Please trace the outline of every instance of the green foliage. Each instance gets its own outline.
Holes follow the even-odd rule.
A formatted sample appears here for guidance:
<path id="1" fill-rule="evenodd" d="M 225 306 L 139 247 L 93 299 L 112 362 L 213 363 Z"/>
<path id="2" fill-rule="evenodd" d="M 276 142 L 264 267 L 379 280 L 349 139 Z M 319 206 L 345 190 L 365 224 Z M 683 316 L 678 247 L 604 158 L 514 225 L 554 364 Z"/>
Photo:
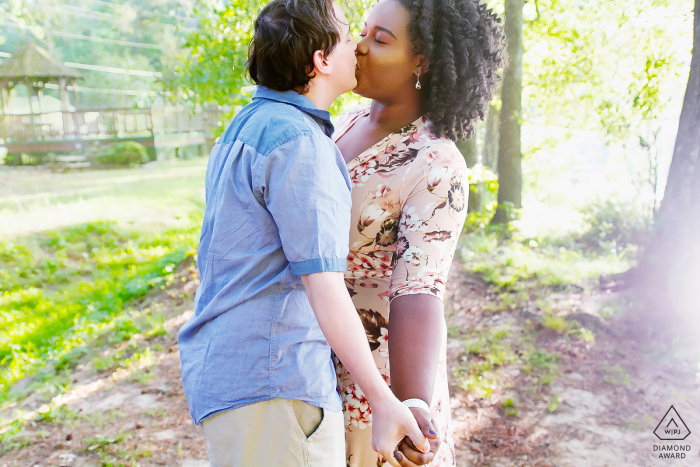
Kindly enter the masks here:
<path id="1" fill-rule="evenodd" d="M 460 381 L 460 386 L 471 394 L 478 398 L 487 398 L 499 387 L 503 386 L 503 376 L 498 370 L 504 366 L 516 365 L 519 369 L 532 375 L 540 386 L 548 386 L 558 373 L 558 365 L 559 357 L 555 354 L 550 353 L 545 349 L 535 347 L 535 335 L 533 330 L 525 331 L 515 334 L 508 324 L 480 329 L 468 330 L 466 339 L 462 341 L 466 353 L 461 358 L 461 363 L 456 370 L 456 375 Z M 503 406 L 508 416 L 516 416 L 518 411 L 513 400 L 509 399 L 505 401 Z"/>
<path id="2" fill-rule="evenodd" d="M 603 379 L 610 384 L 614 385 L 618 385 L 627 386 L 630 381 L 630 376 L 619 364 L 612 367 L 605 365 L 604 364 L 603 369 L 607 374 Z"/>
<path id="3" fill-rule="evenodd" d="M 93 157 L 94 161 L 99 165 L 105 166 L 124 167 L 132 167 L 132 166 L 146 163 L 150 161 L 146 147 L 138 143 L 129 141 L 107 145 L 100 148 Z"/>
<path id="4" fill-rule="evenodd" d="M 543 323 L 544 327 L 551 329 L 561 334 L 568 328 L 568 323 L 566 319 L 562 316 L 555 314 L 551 312 L 546 312 L 543 316 Z"/>
<path id="5" fill-rule="evenodd" d="M 166 80 L 166 84 L 174 95 L 199 103 L 215 102 L 220 105 L 230 105 L 233 111 L 224 117 L 225 121 L 229 120 L 240 107 L 250 102 L 252 95 L 249 88 L 252 84 L 246 70 L 249 44 L 253 36 L 253 23 L 258 13 L 267 2 L 255 0 L 233 0 L 220 7 L 210 4 L 195 10 L 195 14 L 200 18 L 200 29 L 189 34 L 183 50 L 179 56 L 172 75 Z M 361 17 L 370 4 L 370 0 L 354 0 L 341 3 L 351 26 L 351 31 L 357 38 L 360 28 Z M 331 110 L 335 115 L 350 105 L 358 102 L 357 97 L 348 94 L 338 99 Z"/>
<path id="6" fill-rule="evenodd" d="M 246 64 L 248 53 L 248 47 L 253 35 L 253 21 L 264 3 L 254 0 L 235 0 L 227 3 L 221 8 L 204 6 L 194 12 L 200 19 L 200 29 L 188 35 L 184 51 L 174 69 L 174 74 L 168 85 L 186 99 L 192 99 L 201 103 L 215 102 L 221 105 L 227 104 L 234 106 L 247 103 L 251 97 L 240 89 L 251 84 L 246 77 Z"/>
<path id="7" fill-rule="evenodd" d="M 555 354 L 550 353 L 544 349 L 537 349 L 526 353 L 525 360 L 527 362 L 520 367 L 525 371 L 533 373 L 538 379 L 540 384 L 547 387 L 558 373 L 558 363 L 559 357 Z"/>
<path id="8" fill-rule="evenodd" d="M 22 449 L 32 443 L 24 431 L 23 433 L 22 426 L 17 419 L 10 424 L 10 425 L 5 428 L 4 433 L 0 437 L 0 441 L 2 441 L 2 448 L 0 451 L 2 453 L 9 451 Z"/>
<path id="9" fill-rule="evenodd" d="M 457 369 L 457 373 L 461 378 L 460 386 L 471 393 L 480 398 L 488 398 L 498 384 L 499 377 L 495 371 L 500 366 L 517 363 L 518 355 L 513 350 L 510 342 L 507 338 L 512 331 L 507 327 L 496 327 L 482 330 L 473 330 L 469 332 L 468 336 L 463 342 L 464 347 L 468 354 L 463 358 L 464 364 Z"/>
<path id="10" fill-rule="evenodd" d="M 578 335 L 583 341 L 588 343 L 596 341 L 595 340 L 595 333 L 592 331 L 584 327 L 583 327 L 576 330 L 578 334 Z"/>
<path id="11" fill-rule="evenodd" d="M 523 62 L 523 96 L 525 157 L 555 146 L 574 135 L 584 132 L 595 139 L 613 144 L 625 160 L 622 170 L 629 173 L 632 187 L 645 207 L 647 217 L 652 218 L 662 190 L 666 159 L 671 157 L 664 145 L 668 120 L 678 118 L 688 75 L 692 44 L 692 2 L 688 0 L 625 0 L 615 1 L 539 0 L 525 3 L 525 52 Z M 525 187 L 533 180 L 526 174 Z"/>
<path id="12" fill-rule="evenodd" d="M 173 230 L 158 234 L 139 235 L 119 228 L 111 222 L 95 222 L 41 234 L 34 238 L 0 243 L 0 323 L 0 391 L 5 393 L 13 382 L 51 362 L 54 372 L 70 366 L 73 359 L 81 355 L 81 347 L 89 337 L 100 331 L 100 323 L 111 323 L 112 339 L 125 340 L 142 330 L 123 312 L 129 303 L 153 288 L 167 284 L 178 264 L 194 253 L 198 230 L 197 222 L 186 228 Z M 108 367 L 115 362 L 96 362 L 96 367 Z M 163 331 L 147 326 L 154 336 Z"/>
<path id="13" fill-rule="evenodd" d="M 633 0 L 585 2 L 578 0 L 540 0 L 525 5 L 526 28 L 526 51 L 524 61 L 524 108 L 530 108 L 530 118 L 570 128 L 601 129 L 613 139 L 642 135 L 644 123 L 661 116 L 671 96 L 687 75 L 686 63 L 692 44 L 692 5 L 684 0 Z"/>
<path id="14" fill-rule="evenodd" d="M 629 247 L 641 244 L 643 238 L 649 227 L 647 218 L 631 203 L 624 203 L 613 200 L 598 200 L 598 201 L 580 210 L 588 227 L 586 231 L 575 241 L 588 250 L 621 254 Z"/>
<path id="15" fill-rule="evenodd" d="M 502 402 L 501 404 L 505 411 L 506 415 L 511 416 L 517 416 L 518 412 L 518 410 L 516 406 L 514 401 L 510 398 L 508 398 L 508 399 Z"/>
<path id="16" fill-rule="evenodd" d="M 468 213 L 467 219 L 464 228 L 464 232 L 477 232 L 485 229 L 490 230 L 493 228 L 489 225 L 497 206 L 498 180 L 498 175 L 488 168 L 480 164 L 478 164 L 473 167 L 468 169 L 468 175 L 470 190 L 470 197 L 475 193 L 480 194 L 482 207 L 481 211 L 473 211 Z"/>
<path id="17" fill-rule="evenodd" d="M 552 395 L 549 402 L 548 407 L 548 412 L 552 413 L 558 410 L 560 401 L 558 395 Z"/>
<path id="18" fill-rule="evenodd" d="M 465 260 L 465 267 L 471 272 L 480 273 L 484 279 L 500 288 L 518 290 L 525 288 L 534 281 L 543 286 L 564 287 L 568 284 L 577 283 L 585 279 L 598 276 L 603 273 L 609 274 L 623 271 L 629 268 L 629 262 L 625 258 L 612 253 L 605 256 L 554 245 L 541 245 L 534 240 L 520 239 L 500 240 L 495 233 L 482 233 L 464 237 L 461 254 Z"/>
<path id="19" fill-rule="evenodd" d="M 554 354 L 548 352 L 544 349 L 539 349 L 530 354 L 529 359 L 532 366 L 536 368 L 551 370 L 555 370 L 557 367 L 558 357 Z"/>
<path id="20" fill-rule="evenodd" d="M 88 451 L 91 451 L 102 448 L 111 444 L 122 442 L 124 438 L 123 436 L 107 437 L 99 435 L 93 438 L 91 437 L 84 438 L 82 441 L 89 446 L 85 449 Z"/>

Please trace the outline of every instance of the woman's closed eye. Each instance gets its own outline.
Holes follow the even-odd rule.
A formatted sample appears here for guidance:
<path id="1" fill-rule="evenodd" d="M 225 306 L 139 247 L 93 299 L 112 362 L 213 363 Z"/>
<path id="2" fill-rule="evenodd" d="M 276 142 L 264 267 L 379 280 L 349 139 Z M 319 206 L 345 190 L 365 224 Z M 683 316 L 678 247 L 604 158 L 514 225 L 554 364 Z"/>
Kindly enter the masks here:
<path id="1" fill-rule="evenodd" d="M 381 40 L 375 36 L 374 40 L 375 42 L 380 44 L 387 45 L 388 43 Z M 366 34 L 360 34 L 360 38 L 364 38 L 368 35 Z"/>
<path id="2" fill-rule="evenodd" d="M 374 35 L 374 40 L 375 42 L 380 44 L 387 45 L 388 43 L 385 38 L 381 37 L 385 34 L 383 31 L 377 31 Z M 365 38 L 367 35 L 367 27 L 365 26 L 360 33 L 360 38 Z"/>

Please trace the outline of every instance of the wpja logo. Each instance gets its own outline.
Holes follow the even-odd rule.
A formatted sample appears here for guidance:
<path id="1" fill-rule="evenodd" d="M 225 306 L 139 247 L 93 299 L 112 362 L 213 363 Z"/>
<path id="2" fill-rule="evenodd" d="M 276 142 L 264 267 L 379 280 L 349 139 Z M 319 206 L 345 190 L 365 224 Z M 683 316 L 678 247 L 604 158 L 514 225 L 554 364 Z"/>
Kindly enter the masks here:
<path id="1" fill-rule="evenodd" d="M 684 440 L 689 436 L 691 432 L 674 407 L 672 405 L 657 426 L 653 433 L 662 441 L 680 441 Z M 678 459 L 685 459 L 687 453 L 691 450 L 691 445 L 673 444 L 664 444 L 662 445 L 654 445 L 653 450 L 659 453 L 657 458 Z"/>

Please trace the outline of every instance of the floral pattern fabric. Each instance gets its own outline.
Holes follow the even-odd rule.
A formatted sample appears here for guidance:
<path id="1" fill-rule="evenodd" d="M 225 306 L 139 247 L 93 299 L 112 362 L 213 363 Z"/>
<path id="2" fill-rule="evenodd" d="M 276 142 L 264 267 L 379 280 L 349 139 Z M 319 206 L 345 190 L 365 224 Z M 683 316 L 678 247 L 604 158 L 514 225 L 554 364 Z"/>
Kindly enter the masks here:
<path id="1" fill-rule="evenodd" d="M 376 364 L 385 381 L 390 384 L 388 342 L 389 302 L 400 295 L 429 294 L 442 299 L 448 272 L 466 215 L 468 182 L 465 161 L 453 142 L 445 138 L 436 138 L 429 133 L 430 123 L 426 117 L 422 117 L 401 130 L 388 136 L 352 160 L 347 165 L 352 184 L 352 211 L 348 268 L 345 277 L 346 284 L 365 329 Z M 389 466 L 371 447 L 371 409 L 366 398 L 342 364 L 336 360 L 339 390 L 342 397 L 346 423 L 347 467 L 362 467 Z M 442 438 L 442 444 L 430 467 L 446 467 L 455 465 L 451 424 L 446 359 L 446 327 L 443 322 L 443 335 L 431 410 Z M 345 113 L 337 124 L 333 138 L 336 142 L 360 118 L 369 114 L 369 106 L 359 106 Z"/>

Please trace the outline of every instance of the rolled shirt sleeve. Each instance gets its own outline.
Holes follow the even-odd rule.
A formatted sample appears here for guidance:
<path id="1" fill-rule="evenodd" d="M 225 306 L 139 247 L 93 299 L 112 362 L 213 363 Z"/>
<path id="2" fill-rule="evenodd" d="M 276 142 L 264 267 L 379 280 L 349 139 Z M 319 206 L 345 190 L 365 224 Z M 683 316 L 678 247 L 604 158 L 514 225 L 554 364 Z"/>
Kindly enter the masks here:
<path id="1" fill-rule="evenodd" d="M 350 182 L 343 158 L 335 145 L 329 140 L 325 141 L 314 135 L 301 135 L 280 145 L 267 155 L 260 167 L 260 186 L 264 201 L 277 226 L 283 250 L 292 271 L 297 276 L 329 271 L 344 272 L 347 267 L 346 259 L 348 254 L 351 209 Z"/>

